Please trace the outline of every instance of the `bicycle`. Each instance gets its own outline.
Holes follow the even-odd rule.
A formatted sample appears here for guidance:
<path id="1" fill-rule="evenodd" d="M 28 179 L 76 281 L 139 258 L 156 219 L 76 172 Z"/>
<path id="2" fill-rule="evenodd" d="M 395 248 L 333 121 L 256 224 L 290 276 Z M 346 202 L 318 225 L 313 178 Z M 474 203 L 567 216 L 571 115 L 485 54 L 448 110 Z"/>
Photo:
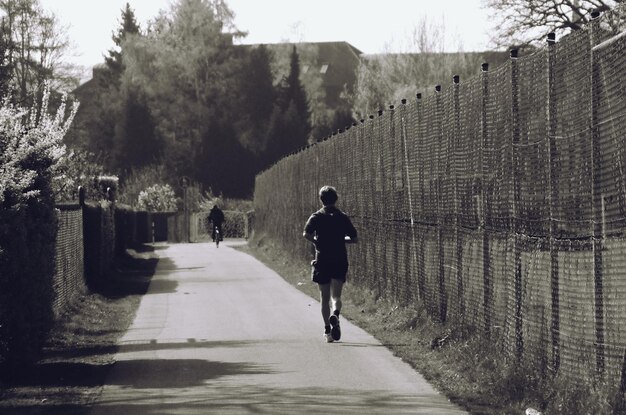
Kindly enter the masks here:
<path id="1" fill-rule="evenodd" d="M 222 239 L 222 235 L 221 235 L 219 227 L 216 225 L 213 226 L 213 227 L 215 239 L 216 247 L 219 248 L 219 244 L 221 239 Z"/>

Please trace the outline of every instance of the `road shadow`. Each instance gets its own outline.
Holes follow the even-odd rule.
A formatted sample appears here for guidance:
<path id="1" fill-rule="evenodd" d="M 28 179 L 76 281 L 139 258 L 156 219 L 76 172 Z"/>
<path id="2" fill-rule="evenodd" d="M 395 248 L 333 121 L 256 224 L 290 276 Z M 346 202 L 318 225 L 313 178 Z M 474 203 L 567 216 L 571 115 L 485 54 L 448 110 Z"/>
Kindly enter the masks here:
<path id="1" fill-rule="evenodd" d="M 150 294 L 154 294 L 171 293 L 175 292 L 178 284 L 177 282 L 163 279 L 154 279 L 156 271 L 157 265 L 168 268 L 175 268 L 175 266 L 169 258 L 160 258 L 155 255 L 146 255 L 161 247 L 143 244 L 138 246 L 131 250 L 127 250 L 124 254 L 120 255 L 116 258 L 114 267 L 106 278 L 96 284 L 92 284 L 90 287 L 92 291 L 111 299 L 116 299 L 131 295 L 144 295 L 148 293 L 148 288 L 150 288 Z"/>
<path id="2" fill-rule="evenodd" d="M 101 379 L 106 379 L 106 385 L 117 385 L 136 389 L 149 388 L 183 388 L 203 385 L 207 381 L 213 380 L 226 376 L 265 374 L 272 373 L 270 369 L 259 365 L 241 362 L 223 362 L 198 359 L 137 359 L 135 360 L 123 360 L 104 365 L 82 363 L 62 362 L 47 363 L 38 365 L 36 371 L 23 377 L 18 375 L 13 382 L 15 386 L 75 387 L 98 386 Z"/>
<path id="3" fill-rule="evenodd" d="M 70 350 L 65 350 L 57 351 L 49 357 L 56 359 L 64 359 L 68 360 L 108 354 L 149 351 L 172 350 L 217 348 L 224 347 L 231 348 L 247 346 L 255 342 L 245 341 L 198 341 L 194 339 L 188 339 L 184 342 L 158 342 L 154 341 L 109 345 L 95 345 L 84 347 L 75 348 Z"/>
<path id="4" fill-rule="evenodd" d="M 412 414 L 449 415 L 465 413 L 449 404 L 443 397 L 430 394 L 418 394 L 396 393 L 388 391 L 323 388 L 318 387 L 310 388 L 271 387 L 262 385 L 240 384 L 229 384 L 209 381 L 208 385 L 175 389 L 149 388 L 134 390 L 124 389 L 117 395 L 101 401 L 87 413 L 95 415 L 125 415 L 136 414 L 149 415 L 216 414 L 224 415 L 239 414 L 319 414 L 334 413 L 351 415 L 374 414 Z M 53 410 L 42 412 L 48 415 L 75 414 L 82 414 L 81 409 L 65 406 L 57 411 Z"/>
<path id="5" fill-rule="evenodd" d="M 429 393 L 399 393 L 383 390 L 365 390 L 351 389 L 349 385 L 342 389 L 317 387 L 295 388 L 287 386 L 281 387 L 221 381 L 220 378 L 235 375 L 265 373 L 266 369 L 239 363 L 188 361 L 161 362 L 154 369 L 115 384 L 120 387 L 117 394 L 111 394 L 100 400 L 91 408 L 78 405 L 62 405 L 49 407 L 26 404 L 9 412 L 0 407 L 0 414 L 93 415 L 133 415 L 228 414 L 317 414 L 334 413 L 350 415 L 375 414 L 413 414 L 446 415 L 465 414 L 462 410 L 452 405 L 443 397 Z M 189 378 L 181 381 L 176 374 L 189 370 Z M 164 376 L 161 370 L 178 370 L 175 374 Z M 153 377 L 169 378 L 160 382 Z M 142 370 L 142 366 L 131 369 Z M 132 364 L 141 365 L 141 361 Z"/>

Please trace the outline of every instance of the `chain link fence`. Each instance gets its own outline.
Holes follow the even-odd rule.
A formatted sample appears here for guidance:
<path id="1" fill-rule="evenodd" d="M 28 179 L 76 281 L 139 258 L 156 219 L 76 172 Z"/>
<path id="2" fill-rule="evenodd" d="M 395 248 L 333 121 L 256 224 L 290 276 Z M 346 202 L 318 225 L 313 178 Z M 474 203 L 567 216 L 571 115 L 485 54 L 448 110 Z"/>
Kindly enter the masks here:
<path id="1" fill-rule="evenodd" d="M 389 108 L 324 141 L 292 154 L 257 176 L 255 191 L 255 233 L 271 238 L 292 256 L 311 257 L 311 246 L 300 236 L 307 217 L 320 206 L 316 193 L 323 184 L 335 185 L 340 194 L 340 206 L 352 217 L 362 242 L 349 248 L 351 281 L 407 305 L 422 303 L 434 318 L 474 326 L 492 338 L 498 337 L 512 356 L 543 363 L 546 369 L 575 375 L 602 372 L 612 379 L 620 379 L 626 344 L 626 186 L 625 168 L 626 92 L 624 77 L 626 70 L 626 6 L 622 4 L 581 30 L 519 59 L 514 52 L 508 63 L 491 71 L 485 64 L 481 75 L 468 80 L 459 80 L 429 96 Z"/>

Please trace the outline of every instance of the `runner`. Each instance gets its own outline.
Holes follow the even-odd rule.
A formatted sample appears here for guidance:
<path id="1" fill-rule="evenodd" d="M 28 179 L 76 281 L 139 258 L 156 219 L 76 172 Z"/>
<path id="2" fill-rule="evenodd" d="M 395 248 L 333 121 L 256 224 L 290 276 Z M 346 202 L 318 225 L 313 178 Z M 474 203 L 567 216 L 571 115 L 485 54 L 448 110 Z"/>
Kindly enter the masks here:
<path id="1" fill-rule="evenodd" d="M 339 319 L 342 304 L 341 299 L 342 288 L 346 280 L 348 265 L 346 242 L 357 243 L 357 232 L 348 216 L 335 206 L 338 196 L 335 188 L 331 186 L 323 186 L 318 193 L 323 207 L 311 215 L 305 225 L 303 236 L 315 246 L 315 258 L 312 262 L 312 280 L 317 283 L 320 291 L 321 311 L 324 323 L 324 337 L 328 343 L 341 339 L 341 333 Z M 333 310 L 331 315 L 331 301 Z"/>

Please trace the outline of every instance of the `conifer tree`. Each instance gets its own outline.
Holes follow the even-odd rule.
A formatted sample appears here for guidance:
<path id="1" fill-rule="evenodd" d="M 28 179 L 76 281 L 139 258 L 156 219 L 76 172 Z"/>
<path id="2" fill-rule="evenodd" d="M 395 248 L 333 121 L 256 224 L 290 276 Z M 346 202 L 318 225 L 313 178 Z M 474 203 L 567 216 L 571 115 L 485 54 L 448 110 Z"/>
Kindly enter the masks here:
<path id="1" fill-rule="evenodd" d="M 309 135 L 311 131 L 310 112 L 306 92 L 300 79 L 299 55 L 294 44 L 290 59 L 290 72 L 278 87 L 278 98 L 271 117 L 268 132 L 266 158 L 266 164 L 270 164 L 307 144 Z"/>
<path id="2" fill-rule="evenodd" d="M 295 45 L 294 44 L 290 60 L 290 71 L 285 83 L 283 106 L 282 105 L 283 110 L 287 110 L 293 101 L 299 121 L 303 123 L 303 130 L 307 136 L 311 129 L 310 122 L 310 114 L 309 105 L 305 89 L 300 79 L 300 67 L 299 56 Z M 304 137 L 304 144 L 306 144 L 306 137 Z"/>
<path id="3" fill-rule="evenodd" d="M 240 89 L 238 110 L 239 114 L 238 128 L 241 144 L 257 155 L 263 152 L 267 144 L 263 138 L 266 134 L 276 97 L 276 92 L 273 82 L 273 76 L 271 66 L 272 55 L 266 46 L 260 45 L 249 50 L 244 59 L 238 84 Z"/>
<path id="4" fill-rule="evenodd" d="M 121 10 L 121 23 L 117 31 L 113 33 L 112 38 L 117 48 L 110 49 L 108 52 L 108 56 L 105 56 L 105 62 L 107 67 L 114 76 L 114 78 L 119 80 L 119 78 L 123 71 L 124 66 L 123 65 L 122 49 L 123 43 L 126 39 L 128 35 L 137 35 L 141 33 L 139 24 L 137 24 L 134 12 L 127 2 L 125 8 Z"/>

